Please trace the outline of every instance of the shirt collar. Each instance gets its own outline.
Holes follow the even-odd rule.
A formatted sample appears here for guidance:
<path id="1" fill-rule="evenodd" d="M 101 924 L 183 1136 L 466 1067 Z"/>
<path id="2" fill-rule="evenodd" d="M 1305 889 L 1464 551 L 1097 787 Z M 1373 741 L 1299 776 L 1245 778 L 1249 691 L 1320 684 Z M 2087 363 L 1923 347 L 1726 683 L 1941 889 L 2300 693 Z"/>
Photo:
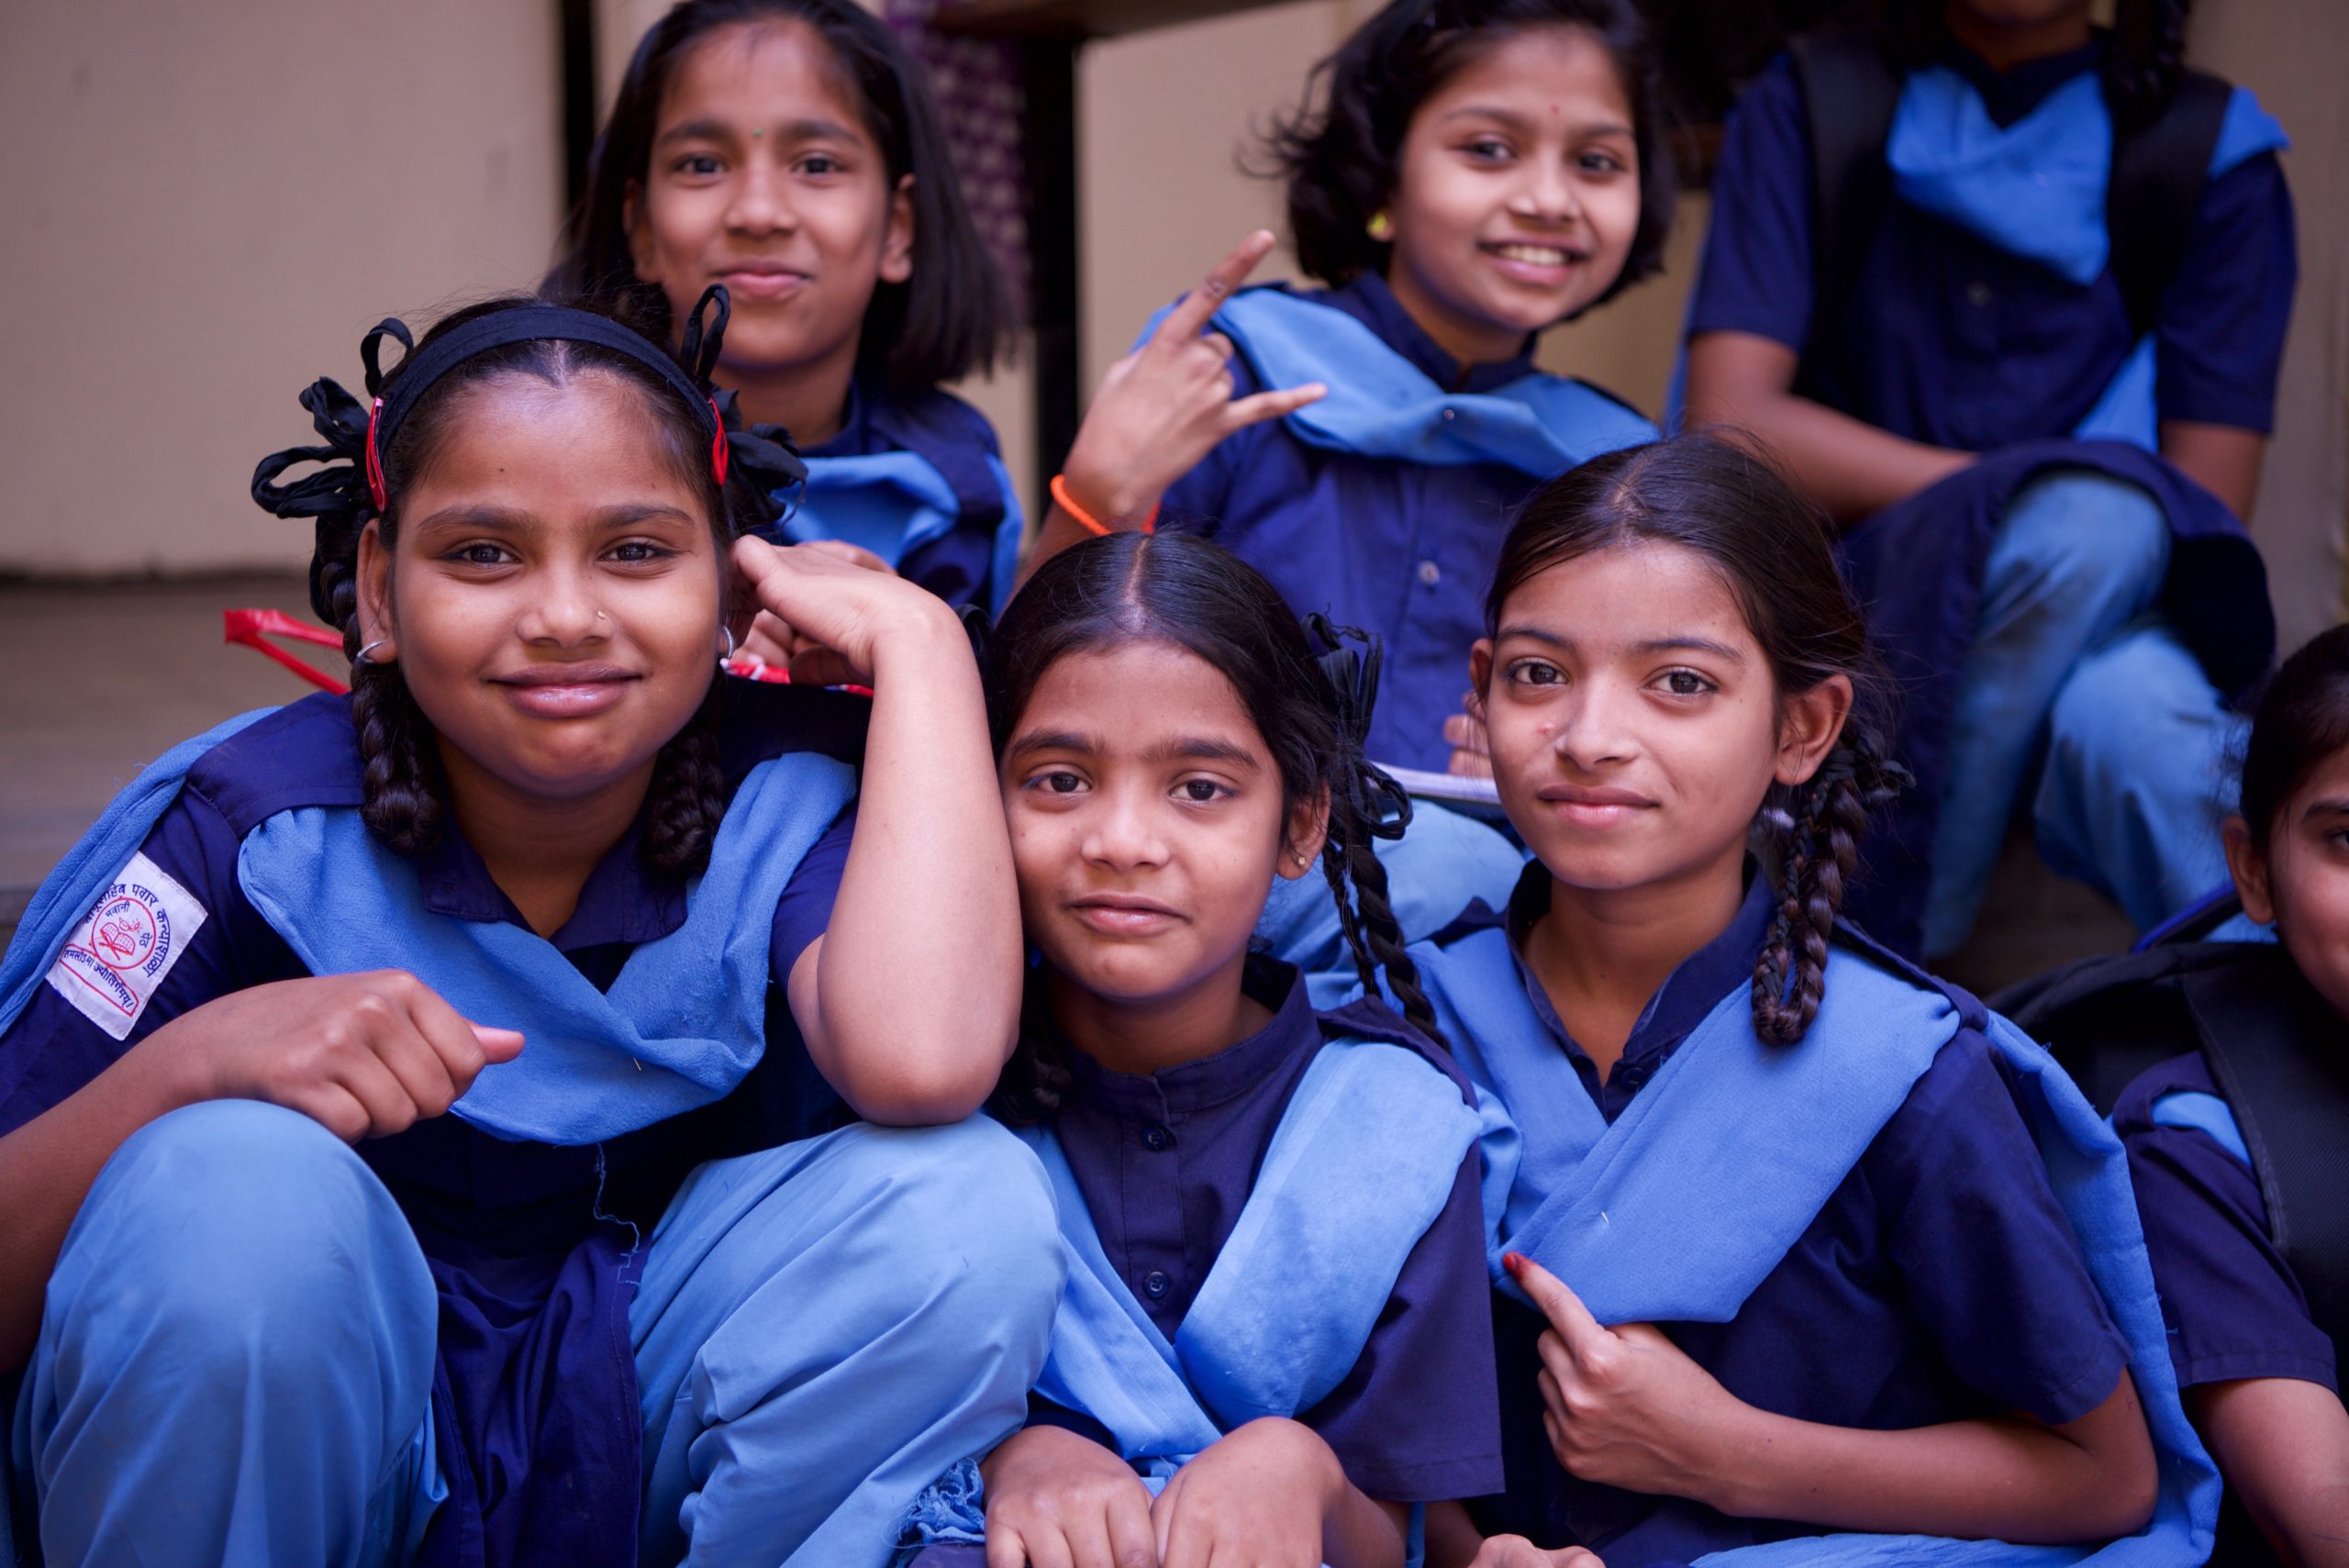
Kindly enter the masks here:
<path id="1" fill-rule="evenodd" d="M 1728 926 L 1713 940 L 1680 962 L 1647 1003 L 1624 1045 L 1622 1062 L 1645 1061 L 1666 1057 L 1729 993 L 1748 984 L 1766 936 L 1776 898 L 1769 879 L 1749 860 L 1747 892 Z M 1509 899 L 1506 923 L 1512 952 L 1543 1023 L 1573 1051 L 1581 1054 L 1523 954 L 1523 940 L 1533 921 L 1548 911 L 1553 884 L 1539 860 L 1529 862 Z"/>
<path id="2" fill-rule="evenodd" d="M 1265 1028 L 1210 1056 L 1144 1074 L 1127 1073 L 1104 1067 L 1061 1038 L 1056 1041 L 1071 1071 L 1073 1097 L 1122 1118 L 1152 1120 L 1205 1110 L 1246 1095 L 1300 1047 L 1320 1039 L 1316 1012 L 1296 968 L 1259 955 L 1248 958 L 1242 982 L 1245 993 L 1275 1012 Z"/>
<path id="3" fill-rule="evenodd" d="M 1464 373 L 1461 363 L 1430 336 L 1408 313 L 1382 276 L 1366 271 L 1341 286 L 1319 295 L 1320 301 L 1353 316 L 1447 392 L 1475 394 L 1491 391 L 1534 373 L 1534 338 L 1529 334 L 1519 354 L 1508 360 L 1472 366 Z"/>
<path id="4" fill-rule="evenodd" d="M 599 862 L 584 884 L 573 915 L 549 940 L 563 952 L 611 943 L 640 944 L 667 935 L 682 925 L 685 915 L 685 879 L 655 871 L 642 858 L 640 825 L 633 827 Z M 496 883 L 473 848 L 451 823 L 434 846 L 417 858 L 417 871 L 425 907 L 434 914 L 478 923 L 502 922 L 527 928 L 528 922 Z"/>
<path id="5" fill-rule="evenodd" d="M 2035 109 L 2052 93 L 2085 71 L 2099 65 L 2105 45 L 2100 38 L 2073 50 L 2021 62 L 2001 72 L 1971 50 L 1952 41 L 1943 51 L 1942 61 L 1974 85 L 1993 122 L 2002 128 L 2016 123 Z"/>
<path id="6" fill-rule="evenodd" d="M 825 459 L 868 455 L 874 448 L 866 396 L 853 378 L 849 386 L 841 428 L 831 438 L 801 452 L 802 459 Z"/>

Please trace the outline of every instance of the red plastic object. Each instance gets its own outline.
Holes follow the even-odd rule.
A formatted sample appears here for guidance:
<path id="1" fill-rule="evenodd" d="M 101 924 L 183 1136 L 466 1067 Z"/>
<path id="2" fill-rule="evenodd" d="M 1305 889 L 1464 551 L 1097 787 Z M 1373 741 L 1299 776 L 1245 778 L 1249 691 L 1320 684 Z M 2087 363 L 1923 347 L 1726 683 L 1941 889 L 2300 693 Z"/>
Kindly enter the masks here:
<path id="1" fill-rule="evenodd" d="M 262 607 L 224 610 L 224 640 L 228 643 L 250 647 L 323 689 L 341 695 L 350 690 L 345 682 L 289 653 L 266 639 L 272 636 L 340 650 L 344 644 L 341 636 L 304 623 L 280 611 Z"/>

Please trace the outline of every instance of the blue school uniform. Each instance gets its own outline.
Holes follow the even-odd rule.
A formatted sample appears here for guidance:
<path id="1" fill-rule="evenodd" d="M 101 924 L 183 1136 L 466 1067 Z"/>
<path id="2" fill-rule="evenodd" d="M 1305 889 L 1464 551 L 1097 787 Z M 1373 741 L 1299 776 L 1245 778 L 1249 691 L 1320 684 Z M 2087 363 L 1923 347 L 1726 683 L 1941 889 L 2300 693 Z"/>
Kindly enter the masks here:
<path id="1" fill-rule="evenodd" d="M 1382 695 L 1367 742 L 1373 760 L 1441 773 L 1449 760 L 1442 723 L 1462 709 L 1470 646 L 1483 633 L 1483 600 L 1511 513 L 1538 484 L 1597 454 L 1654 438 L 1650 421 L 1599 389 L 1536 370 L 1531 338 L 1516 359 L 1464 368 L 1414 323 L 1380 276 L 1366 273 L 1334 290 L 1294 293 L 1276 286 L 1241 291 L 1212 323 L 1233 339 L 1235 395 L 1319 379 L 1332 388 L 1322 403 L 1230 435 L 1163 495 L 1158 526 L 1211 536 L 1266 575 L 1297 613 L 1327 612 L 1336 623 L 1375 632 L 1386 645 Z"/>
<path id="2" fill-rule="evenodd" d="M 2116 1150 L 2077 1095 L 2042 1089 L 2053 1064 L 1992 1035 L 1998 1024 L 1975 1002 L 1864 948 L 1840 947 L 1812 1033 L 1791 1049 L 1757 1046 L 1743 1011 L 1774 900 L 1758 876 L 1727 930 L 1679 964 L 1646 1006 L 1606 1079 L 1569 1034 L 1518 947 L 1551 896 L 1547 872 L 1532 864 L 1506 913 L 1421 947 L 1421 973 L 1463 1065 L 1488 1096 L 1486 1213 L 1492 1249 L 1525 1251 L 1575 1289 L 1603 1323 L 1650 1319 L 1742 1401 L 1799 1418 L 1880 1430 L 2023 1411 L 2054 1426 L 2100 1406 L 2130 1368 L 2173 1456 L 2165 1465 L 2167 1545 L 2130 1561 L 2198 1562 L 2187 1521 L 2190 1500 L 2208 1541 L 2207 1472 L 2161 1366 L 2131 1365 L 2157 1340 L 2149 1279 L 2116 1296 L 2106 1273 L 2140 1254 Z M 1556 1464 L 1542 1429 L 1537 1340 L 1547 1326 L 1496 1266 L 1495 1328 L 1508 1481 L 1502 1496 L 1477 1506 L 1480 1524 L 1553 1546 L 1576 1542 L 1622 1563 L 1680 1561 L 1819 1534 L 1799 1521 L 1732 1518 L 1698 1504 L 1576 1481 Z M 2048 1159 L 2096 1169 L 2111 1222 L 2054 1191 L 2032 1127 L 2065 1129 Z M 1899 1538 L 1882 1561 L 1936 1562 L 2014 1550 Z M 1785 1562 L 1824 1550 L 1840 1561 L 1872 1561 L 1864 1537 L 1785 1547 Z M 1661 1130 L 1712 1115 L 1693 1140 Z M 1696 1079 L 1671 1071 L 1703 1053 Z M 1568 1147 L 1596 1137 L 1587 1162 Z"/>
<path id="3" fill-rule="evenodd" d="M 1322 1435 L 1358 1489 L 1384 1500 L 1419 1504 L 1489 1493 L 1501 1482 L 1473 1114 L 1464 1080 L 1444 1054 L 1375 1001 L 1318 1015 L 1298 971 L 1254 957 L 1243 980 L 1249 995 L 1275 1011 L 1264 1029 L 1210 1057 L 1142 1076 L 1114 1072 L 1061 1042 L 1073 1081 L 1047 1130 L 1032 1129 L 1058 1182 L 1074 1273 L 1030 1419 L 1075 1430 L 1121 1453 L 1155 1487 L 1191 1453 L 1255 1414 L 1292 1415 Z M 1413 1174 L 1349 1192 L 1342 1161 L 1288 1140 L 1314 1135 L 1300 1120 L 1336 1115 L 1317 1074 L 1368 1052 L 1379 1111 L 1407 1117 L 1384 1141 Z M 1337 1277 L 1351 1260 L 1317 1250 L 1315 1221 L 1341 1209 L 1354 1213 L 1353 1247 L 1387 1255 L 1369 1288 Z M 1122 1339 L 1093 1341 L 1085 1331 L 1084 1288 L 1120 1298 L 1136 1321 Z M 1137 1407 L 1169 1366 L 1181 1379 L 1167 1390 L 1181 1417 Z M 1337 1344 L 1316 1343 L 1316 1333 L 1347 1305 L 1367 1307 Z M 930 1547 L 920 1568 L 980 1562 L 982 1551 Z M 1371 1129 L 1331 1119 L 1322 1136 L 1352 1142 Z M 1106 1345 L 1108 1377 L 1087 1377 L 1084 1358 Z M 1233 1278 L 1254 1281 L 1258 1300 L 1233 1301 Z M 1300 1384 L 1282 1384 L 1302 1360 L 1319 1363 Z"/>
<path id="4" fill-rule="evenodd" d="M 355 827 L 361 762 L 344 699 L 317 695 L 264 717 L 193 758 L 183 780 L 154 794 L 128 867 L 107 858 L 83 924 L 41 944 L 43 894 L 8 960 L 17 1013 L 0 1034 L 0 1134 L 58 1105 L 165 1022 L 234 991 L 352 967 L 319 956 L 371 941 L 473 1018 L 523 1029 L 523 1057 L 486 1069 L 453 1113 L 349 1149 L 304 1116 L 248 1101 L 213 1101 L 163 1117 L 127 1140 L 94 1184 L 51 1275 L 44 1329 L 17 1399 L 10 1466 L 20 1551 L 66 1562 L 592 1564 L 695 1561 L 884 1562 L 896 1517 L 928 1474 L 1010 1427 L 1041 1352 L 1055 1271 L 1045 1195 L 1031 1157 L 983 1123 L 924 1133 L 862 1128 L 816 1072 L 792 1021 L 782 981 L 828 922 L 853 827 L 847 787 L 863 746 L 863 705 L 841 694 L 739 683 L 729 688 L 721 751 L 737 791 L 727 826 L 763 808 L 777 779 L 807 803 L 751 847 L 722 832 L 709 872 L 690 882 L 647 866 L 636 828 L 593 871 L 566 925 L 540 943 L 454 826 L 412 863 L 389 858 L 382 886 L 347 843 L 310 863 L 270 864 L 279 837 Z M 573 1012 L 626 1001 L 682 939 L 695 950 L 660 987 L 722 1034 L 694 977 L 740 989 L 754 1047 L 727 1064 L 723 1040 L 636 1040 L 643 1054 L 604 1062 L 564 1032 Z M 907 1228 L 892 1246 L 947 1240 L 983 1274 L 906 1292 L 852 1289 L 879 1262 L 867 1237 L 881 1221 Z M 518 1006 L 474 1002 L 451 944 L 475 941 L 523 967 Z M 956 1363 L 952 1376 L 923 1383 L 859 1344 L 887 1330 Z M 737 863 L 769 859 L 771 916 L 711 910 L 710 889 L 742 891 Z M 867 1385 L 846 1411 L 800 1387 L 816 1369 Z M 584 1119 L 528 1135 L 549 1105 Z M 565 1098 L 593 1084 L 610 1112 Z M 818 1424 L 829 1458 L 793 1434 Z"/>
<path id="5" fill-rule="evenodd" d="M 1797 73 L 1781 59 L 1750 87 L 1732 114 L 1716 176 L 1712 221 L 1687 332 L 1753 332 L 1804 353 L 1798 391 L 1899 437 L 1985 455 L 1984 461 L 1875 516 L 1846 540 L 1852 573 L 1906 693 L 1900 745 L 1921 785 L 1894 814 L 1854 911 L 1897 948 L 1946 951 L 1969 927 L 2014 802 L 2039 774 L 2034 817 L 2051 861 L 2106 888 L 2144 926 L 2187 905 L 2223 875 L 2211 824 L 2228 724 L 2222 711 L 2273 656 L 2273 627 L 2257 552 L 2221 505 L 2152 455 L 2160 419 L 2268 430 L 2296 270 L 2290 203 L 2276 157 L 2282 132 L 2240 89 L 2230 106 L 2179 266 L 2140 343 L 2109 260 L 2104 208 L 2112 136 L 2097 82 L 2102 42 L 1999 73 L 1959 49 L 1907 78 L 1887 149 L 1894 192 L 1831 316 L 1816 297 L 1809 126 Z"/>
<path id="6" fill-rule="evenodd" d="M 808 476 L 791 502 L 781 530 L 794 543 L 837 538 L 870 550 L 905 576 L 955 606 L 974 605 L 998 614 L 1011 591 L 1025 522 L 994 430 L 983 414 L 958 397 L 940 390 L 902 391 L 857 382 L 851 386 L 843 426 L 831 439 L 804 452 Z"/>

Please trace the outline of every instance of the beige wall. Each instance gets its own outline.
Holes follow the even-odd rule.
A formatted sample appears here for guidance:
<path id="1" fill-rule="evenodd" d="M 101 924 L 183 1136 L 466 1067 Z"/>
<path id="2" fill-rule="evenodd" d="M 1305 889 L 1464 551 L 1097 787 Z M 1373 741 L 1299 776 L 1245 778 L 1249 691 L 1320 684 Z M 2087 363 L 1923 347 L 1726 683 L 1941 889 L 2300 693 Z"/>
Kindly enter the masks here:
<path id="1" fill-rule="evenodd" d="M 256 459 L 309 434 L 295 395 L 321 373 L 356 386 L 358 335 L 384 314 L 429 315 L 443 302 L 534 282 L 545 263 L 560 197 L 555 7 L 545 0 L 243 0 L 207 6 L 190 0 L 8 0 L 0 13 L 0 201 L 11 231 L 0 257 L 0 570 L 50 573 L 177 572 L 306 562 L 308 530 L 262 515 L 246 495 Z"/>

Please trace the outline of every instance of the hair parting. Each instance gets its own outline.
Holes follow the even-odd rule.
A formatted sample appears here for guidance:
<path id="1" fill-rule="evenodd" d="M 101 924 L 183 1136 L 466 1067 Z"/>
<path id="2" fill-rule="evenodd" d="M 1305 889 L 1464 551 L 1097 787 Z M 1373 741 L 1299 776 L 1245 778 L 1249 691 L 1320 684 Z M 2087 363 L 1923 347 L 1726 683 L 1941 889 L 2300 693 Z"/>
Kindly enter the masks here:
<path id="1" fill-rule="evenodd" d="M 1869 817 L 1909 782 L 1886 748 L 1883 686 L 1860 615 L 1835 564 L 1829 524 L 1768 462 L 1743 448 L 1703 433 L 1676 437 L 1603 455 L 1543 485 L 1527 501 L 1504 544 L 1486 607 L 1486 635 L 1496 635 L 1508 596 L 1549 568 L 1604 549 L 1653 542 L 1687 549 L 1709 562 L 1739 605 L 1783 698 L 1841 674 L 1854 684 L 1854 708 L 1813 776 L 1792 790 L 1774 784 L 1758 806 L 1753 833 L 1780 895 L 1753 975 L 1753 1018 L 1763 1040 L 1790 1045 L 1806 1034 L 1822 998 L 1830 940 L 1848 889 Z"/>

